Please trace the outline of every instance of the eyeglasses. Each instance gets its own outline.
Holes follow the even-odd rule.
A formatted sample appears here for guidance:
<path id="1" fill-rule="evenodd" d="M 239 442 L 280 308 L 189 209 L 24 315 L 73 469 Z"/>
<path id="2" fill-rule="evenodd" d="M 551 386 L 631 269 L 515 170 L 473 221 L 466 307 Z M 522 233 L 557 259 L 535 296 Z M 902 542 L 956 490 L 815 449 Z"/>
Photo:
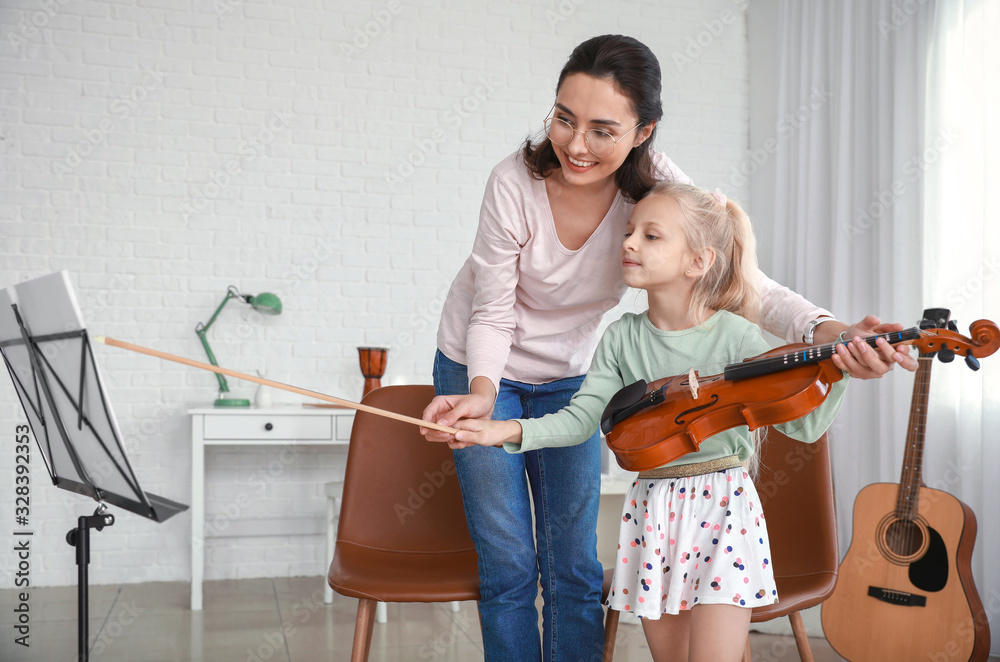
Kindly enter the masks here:
<path id="1" fill-rule="evenodd" d="M 596 156 L 601 157 L 609 156 L 615 149 L 617 142 L 642 125 L 641 122 L 621 136 L 616 138 L 606 131 L 600 129 L 580 130 L 576 129 L 568 122 L 562 119 L 549 116 L 544 122 L 545 133 L 552 143 L 562 146 L 569 144 L 573 139 L 576 133 L 583 133 L 588 150 Z"/>

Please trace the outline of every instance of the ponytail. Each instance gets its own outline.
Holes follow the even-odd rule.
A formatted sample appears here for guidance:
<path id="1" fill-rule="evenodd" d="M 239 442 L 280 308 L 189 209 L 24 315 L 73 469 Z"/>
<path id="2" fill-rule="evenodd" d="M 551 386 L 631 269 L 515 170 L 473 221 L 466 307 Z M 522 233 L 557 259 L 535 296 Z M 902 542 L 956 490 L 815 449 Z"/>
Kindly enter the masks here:
<path id="1" fill-rule="evenodd" d="M 725 222 L 731 227 L 731 247 L 727 262 L 729 267 L 722 275 L 714 294 L 706 293 L 706 298 L 712 297 L 713 301 L 707 305 L 711 308 L 726 310 L 736 313 L 755 323 L 759 322 L 761 311 L 761 303 L 755 237 L 749 217 L 736 202 L 729 200 L 725 204 Z"/>

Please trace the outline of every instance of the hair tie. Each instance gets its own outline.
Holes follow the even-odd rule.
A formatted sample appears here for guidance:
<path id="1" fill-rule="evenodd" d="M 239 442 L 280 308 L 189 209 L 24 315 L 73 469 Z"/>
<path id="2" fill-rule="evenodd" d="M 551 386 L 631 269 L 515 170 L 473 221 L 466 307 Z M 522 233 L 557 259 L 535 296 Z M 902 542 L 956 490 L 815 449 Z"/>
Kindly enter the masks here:
<path id="1" fill-rule="evenodd" d="M 721 191 L 718 187 L 712 194 L 715 199 L 721 203 L 723 207 L 727 207 L 727 199 L 725 195 Z"/>

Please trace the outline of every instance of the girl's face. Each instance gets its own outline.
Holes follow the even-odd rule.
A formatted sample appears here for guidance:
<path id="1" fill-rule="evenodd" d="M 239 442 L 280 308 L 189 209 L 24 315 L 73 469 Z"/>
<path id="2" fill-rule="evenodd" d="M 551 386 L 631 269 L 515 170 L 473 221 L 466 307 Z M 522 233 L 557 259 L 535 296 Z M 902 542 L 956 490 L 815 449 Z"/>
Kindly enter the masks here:
<path id="1" fill-rule="evenodd" d="M 551 144 L 561 166 L 560 171 L 562 178 L 568 185 L 585 186 L 603 183 L 613 177 L 632 149 L 646 140 L 654 128 L 652 124 L 632 130 L 638 123 L 638 118 L 633 114 L 631 101 L 626 96 L 617 91 L 609 80 L 595 78 L 582 72 L 566 76 L 559 90 L 552 116 L 567 122 L 576 130 L 571 141 L 565 145 Z M 606 132 L 618 140 L 610 155 L 602 157 L 595 156 L 587 147 L 584 132 L 592 129 L 599 129 Z"/>
<path id="2" fill-rule="evenodd" d="M 637 203 L 626 229 L 626 233 L 621 252 L 624 282 L 631 287 L 649 290 L 657 288 L 670 287 L 686 282 L 694 283 L 692 277 L 701 274 L 700 259 L 689 247 L 684 231 L 684 217 L 680 206 L 674 198 L 661 195 L 650 195 Z"/>

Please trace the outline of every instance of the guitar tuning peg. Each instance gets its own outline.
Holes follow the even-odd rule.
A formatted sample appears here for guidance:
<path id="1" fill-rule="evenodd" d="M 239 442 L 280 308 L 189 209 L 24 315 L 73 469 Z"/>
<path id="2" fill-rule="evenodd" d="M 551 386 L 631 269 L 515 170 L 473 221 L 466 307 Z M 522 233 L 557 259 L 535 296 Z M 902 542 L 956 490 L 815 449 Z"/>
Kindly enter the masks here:
<path id="1" fill-rule="evenodd" d="M 977 358 L 970 353 L 965 355 L 965 361 L 967 365 L 971 370 L 976 371 L 980 370 L 980 363 Z"/>
<path id="2" fill-rule="evenodd" d="M 944 363 L 949 363 L 953 361 L 955 357 L 955 352 L 946 346 L 943 346 L 938 350 L 937 355 L 939 360 Z"/>

